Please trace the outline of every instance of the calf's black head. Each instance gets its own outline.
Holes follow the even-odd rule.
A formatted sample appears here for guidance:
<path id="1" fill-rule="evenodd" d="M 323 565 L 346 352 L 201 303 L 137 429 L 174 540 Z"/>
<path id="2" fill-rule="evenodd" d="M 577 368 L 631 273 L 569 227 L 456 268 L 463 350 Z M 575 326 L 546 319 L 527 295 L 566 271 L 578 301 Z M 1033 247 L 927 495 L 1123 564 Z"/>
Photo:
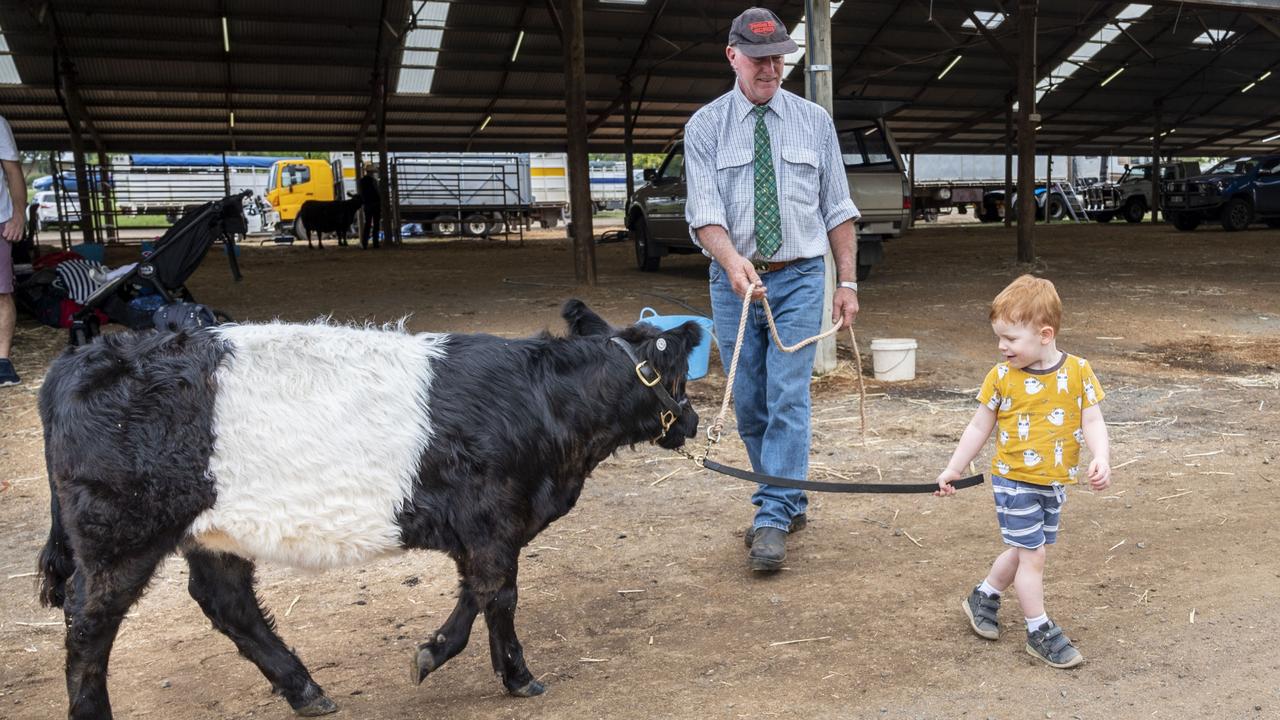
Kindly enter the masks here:
<path id="1" fill-rule="evenodd" d="M 696 322 L 689 322 L 665 332 L 643 322 L 621 329 L 613 328 L 578 299 L 571 299 L 564 306 L 562 312 L 571 336 L 601 338 L 606 366 L 617 369 L 625 383 L 616 400 L 622 412 L 635 412 L 634 422 L 640 434 L 636 439 L 651 439 L 665 449 L 676 449 L 696 435 L 699 420 L 686 395 L 688 356 L 702 340 L 702 329 Z M 611 339 L 621 340 L 630 350 L 630 354 Z M 640 373 L 635 369 L 639 362 L 648 367 Z M 658 381 L 651 387 L 646 384 L 656 377 Z M 664 393 L 674 402 L 674 407 L 663 397 Z"/>

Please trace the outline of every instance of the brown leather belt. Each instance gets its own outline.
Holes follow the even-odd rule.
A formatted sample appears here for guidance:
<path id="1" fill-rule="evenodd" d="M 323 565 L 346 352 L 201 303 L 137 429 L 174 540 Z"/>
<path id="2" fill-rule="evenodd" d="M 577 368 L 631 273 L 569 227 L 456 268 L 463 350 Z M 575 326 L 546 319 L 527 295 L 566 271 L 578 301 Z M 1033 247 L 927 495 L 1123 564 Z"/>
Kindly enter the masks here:
<path id="1" fill-rule="evenodd" d="M 773 261 L 753 260 L 752 262 L 754 269 L 759 273 L 771 273 L 782 269 L 803 259 L 803 257 L 791 260 L 772 262 Z"/>

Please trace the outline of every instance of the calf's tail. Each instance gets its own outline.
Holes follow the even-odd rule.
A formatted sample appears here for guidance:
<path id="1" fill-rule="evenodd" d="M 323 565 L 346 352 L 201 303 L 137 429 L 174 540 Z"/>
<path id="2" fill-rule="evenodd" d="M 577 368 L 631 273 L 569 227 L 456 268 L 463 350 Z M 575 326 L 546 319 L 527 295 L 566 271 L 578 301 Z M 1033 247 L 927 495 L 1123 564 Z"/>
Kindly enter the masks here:
<path id="1" fill-rule="evenodd" d="M 48 539 L 39 556 L 37 567 L 39 578 L 39 600 L 44 607 L 62 607 L 66 598 L 65 585 L 74 570 L 74 561 L 67 535 L 62 523 L 58 496 L 50 472 L 51 512 L 51 525 Z"/>

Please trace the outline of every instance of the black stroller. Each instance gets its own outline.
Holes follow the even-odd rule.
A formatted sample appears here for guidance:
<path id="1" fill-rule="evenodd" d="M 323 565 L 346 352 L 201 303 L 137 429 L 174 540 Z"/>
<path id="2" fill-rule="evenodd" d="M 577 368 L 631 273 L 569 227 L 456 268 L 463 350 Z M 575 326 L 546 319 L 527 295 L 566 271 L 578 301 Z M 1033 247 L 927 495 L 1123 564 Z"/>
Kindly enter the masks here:
<path id="1" fill-rule="evenodd" d="M 138 330 L 155 327 L 156 303 L 163 307 L 182 302 L 193 303 L 194 299 L 185 284 L 201 263 L 211 246 L 221 240 L 225 248 L 233 278 L 239 282 L 242 278 L 236 257 L 235 236 L 247 233 L 247 226 L 243 213 L 243 200 L 253 193 L 247 190 L 191 209 L 164 233 L 149 256 L 141 261 L 121 270 L 94 292 L 74 315 L 70 329 L 71 345 L 84 345 L 100 333 L 97 309 L 113 321 Z M 155 302 L 141 308 L 133 301 L 148 295 L 158 296 Z M 217 320 L 223 322 L 231 320 L 226 314 L 212 311 Z"/>

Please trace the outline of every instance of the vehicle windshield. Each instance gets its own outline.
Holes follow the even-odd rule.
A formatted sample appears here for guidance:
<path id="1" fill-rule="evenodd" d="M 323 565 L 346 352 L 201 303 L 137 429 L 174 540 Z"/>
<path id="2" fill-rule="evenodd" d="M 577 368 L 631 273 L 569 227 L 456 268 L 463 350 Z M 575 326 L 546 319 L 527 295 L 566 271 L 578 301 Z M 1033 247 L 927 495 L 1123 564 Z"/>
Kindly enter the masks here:
<path id="1" fill-rule="evenodd" d="M 277 186 L 277 177 L 280 171 L 280 165 L 277 163 L 272 166 L 270 170 L 267 191 L 275 190 Z"/>
<path id="2" fill-rule="evenodd" d="M 1212 175 L 1228 175 L 1247 174 L 1251 172 L 1256 165 L 1256 159 L 1249 157 L 1229 159 L 1219 163 L 1209 170 L 1207 174 Z"/>
<path id="3" fill-rule="evenodd" d="M 894 166 L 891 150 L 879 126 L 863 127 L 838 131 L 838 135 L 843 161 L 846 167 L 856 167 L 885 165 Z"/>

